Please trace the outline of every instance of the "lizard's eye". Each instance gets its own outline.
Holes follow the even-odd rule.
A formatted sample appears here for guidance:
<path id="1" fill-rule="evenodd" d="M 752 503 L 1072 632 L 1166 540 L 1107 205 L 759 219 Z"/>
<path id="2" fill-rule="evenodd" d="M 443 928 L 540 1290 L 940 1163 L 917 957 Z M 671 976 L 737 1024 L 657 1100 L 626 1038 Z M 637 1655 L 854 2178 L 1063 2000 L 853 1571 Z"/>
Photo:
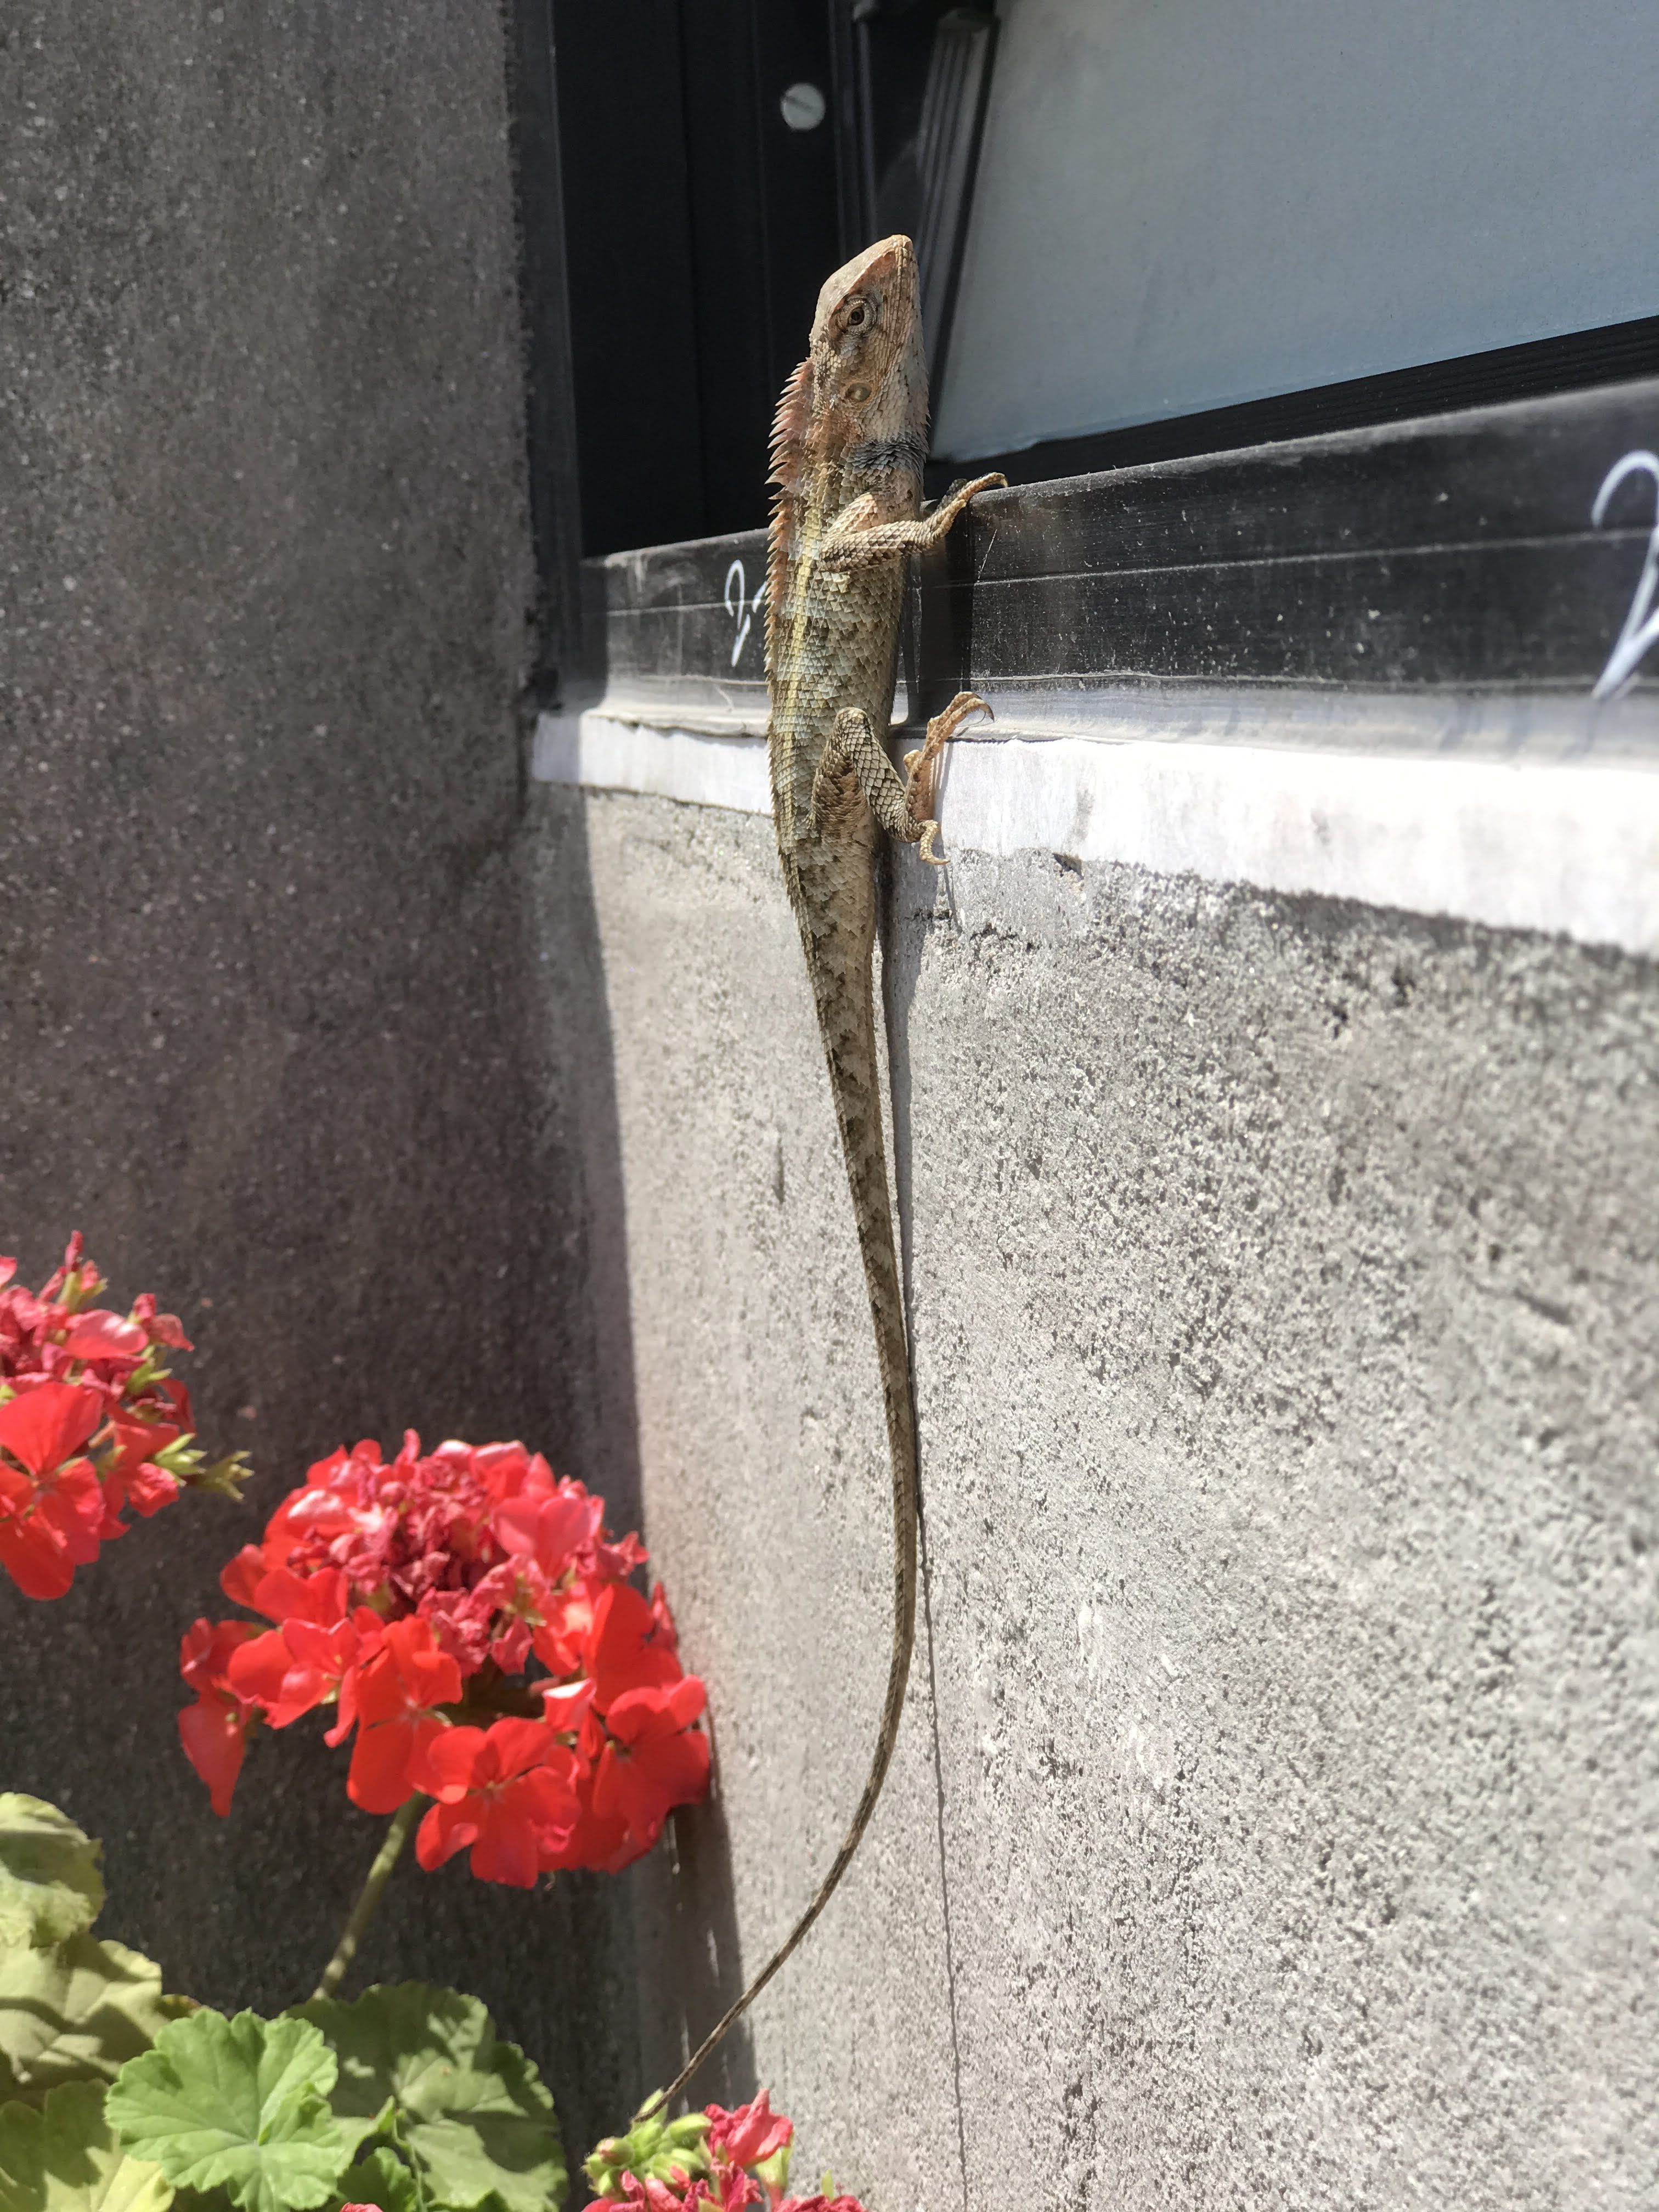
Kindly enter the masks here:
<path id="1" fill-rule="evenodd" d="M 867 301 L 860 297 L 854 297 L 847 308 L 844 325 L 852 331 L 866 327 L 873 319 L 872 312 Z"/>

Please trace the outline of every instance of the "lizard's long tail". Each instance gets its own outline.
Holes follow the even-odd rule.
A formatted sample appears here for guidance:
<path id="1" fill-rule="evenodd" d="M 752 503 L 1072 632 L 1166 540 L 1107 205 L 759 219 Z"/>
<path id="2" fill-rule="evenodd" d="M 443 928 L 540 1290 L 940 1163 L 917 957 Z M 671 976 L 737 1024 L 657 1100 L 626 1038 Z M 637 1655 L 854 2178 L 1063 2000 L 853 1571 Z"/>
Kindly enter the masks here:
<path id="1" fill-rule="evenodd" d="M 866 1780 L 848 1832 L 818 1889 L 783 1944 L 712 2030 L 661 2098 L 647 2107 L 666 2111 L 738 2019 L 787 1962 L 823 1910 L 858 1849 L 881 1792 L 890 1765 L 904 1701 L 914 1641 L 917 1574 L 918 1490 L 917 1448 L 903 1311 L 887 1180 L 875 1046 L 870 935 L 810 929 L 803 921 L 802 933 L 815 994 L 860 1245 L 883 1387 L 891 1469 L 894 1532 L 892 1643 L 879 1734 Z"/>

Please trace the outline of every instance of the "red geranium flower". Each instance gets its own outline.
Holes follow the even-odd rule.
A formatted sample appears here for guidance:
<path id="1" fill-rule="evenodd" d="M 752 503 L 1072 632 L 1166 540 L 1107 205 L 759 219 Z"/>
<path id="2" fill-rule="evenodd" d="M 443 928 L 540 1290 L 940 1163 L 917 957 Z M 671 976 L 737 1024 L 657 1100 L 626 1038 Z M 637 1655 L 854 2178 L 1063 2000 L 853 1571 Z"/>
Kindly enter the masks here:
<path id="1" fill-rule="evenodd" d="M 544 1718 L 558 1733 L 572 1733 L 579 1729 L 593 1700 L 593 1686 L 590 1680 L 579 1680 L 566 1683 L 540 1682 L 534 1686 L 542 1697 Z"/>
<path id="2" fill-rule="evenodd" d="M 240 1694 L 260 1705 L 273 1728 L 282 1729 L 332 1697 L 339 1699 L 337 1723 L 325 1737 L 331 1745 L 343 1741 L 356 1721 L 356 1674 L 379 1650 L 384 1636 L 383 1624 L 368 1608 L 360 1608 L 355 1619 L 336 1619 L 329 1626 L 297 1614 L 283 1620 L 279 1628 L 255 1635 L 233 1656 L 228 1679 Z"/>
<path id="3" fill-rule="evenodd" d="M 416 1856 L 422 1866 L 429 1871 L 469 1844 L 471 1869 L 478 1878 L 526 1887 L 534 1885 L 544 1856 L 563 1842 L 575 1824 L 580 1808 L 574 1788 L 577 1760 L 544 1723 L 509 1717 L 484 1729 L 468 1726 L 452 1727 L 434 1736 L 426 1747 L 420 1783 L 437 1801 L 426 1814 L 416 1837 Z"/>
<path id="4" fill-rule="evenodd" d="M 94 1467 L 81 1452 L 102 1419 L 103 1403 L 97 1391 L 50 1380 L 0 1405 L 0 1445 L 26 1473 L 0 1460 L 0 1559 L 25 1595 L 43 1600 L 62 1596 L 71 1585 L 75 1567 L 97 1559 L 106 1504 Z"/>
<path id="5" fill-rule="evenodd" d="M 772 2157 L 793 2141 L 793 2121 L 770 2112 L 769 2090 L 763 2088 L 749 2105 L 730 2111 L 712 2104 L 704 2108 L 710 2123 L 707 2142 L 711 2154 L 718 2152 L 738 2166 L 756 2166 Z"/>
<path id="6" fill-rule="evenodd" d="M 608 1740 L 600 1753 L 594 1782 L 594 1807 L 603 1814 L 613 1809 L 623 1813 L 636 1832 L 657 1832 L 669 1808 L 700 1796 L 708 1778 L 709 1751 L 708 1737 L 690 1725 L 705 1708 L 706 1693 L 701 1679 L 688 1675 L 672 1686 L 631 1690 L 614 1701 L 604 1717 Z"/>
<path id="7" fill-rule="evenodd" d="M 466 1847 L 481 1877 L 525 1884 L 553 1867 L 620 1868 L 652 1846 L 669 1809 L 706 1788 L 709 1745 L 694 1724 L 704 1705 L 702 1684 L 684 1675 L 672 1618 L 659 1584 L 649 1601 L 623 1580 L 646 1557 L 635 1537 L 605 1534 L 603 1502 L 517 1443 L 444 1443 L 426 1455 L 412 1431 L 391 1462 L 368 1440 L 320 1460 L 220 1577 L 228 1596 L 264 1618 L 229 1664 L 226 1685 L 283 1727 L 333 1697 L 338 1703 L 331 1744 L 358 1728 L 347 1789 L 364 1809 L 389 1813 L 421 1790 L 441 1800 L 422 1826 L 422 1863 L 434 1865 Z"/>
<path id="8" fill-rule="evenodd" d="M 259 1584 L 272 1570 L 273 1565 L 261 1546 L 245 1545 L 221 1571 L 220 1585 L 226 1596 L 234 1602 L 256 1610 L 255 1595 Z"/>
<path id="9" fill-rule="evenodd" d="M 187 1394 L 161 1368 L 155 1346 L 190 1347 L 176 1317 L 158 1314 L 153 1296 L 142 1295 L 127 1316 L 88 1304 L 104 1283 L 99 1270 L 83 1260 L 79 1232 L 70 1239 L 62 1264 L 37 1295 L 14 1283 L 15 1261 L 0 1259 L 0 1382 L 10 1404 L 71 1391 L 86 1423 L 76 1440 L 86 1455 L 30 1469 L 32 1482 L 0 1477 L 0 1560 L 30 1595 L 58 1596 L 69 1589 L 75 1567 L 95 1559 L 100 1544 L 127 1533 L 121 1516 L 129 1503 L 147 1517 L 176 1498 L 185 1482 L 232 1491 L 240 1471 L 234 1460 L 203 1470 L 200 1454 L 188 1449 L 192 1425 Z M 52 1438 L 28 1430 L 29 1416 L 19 1416 L 25 1463 L 53 1448 Z M 93 1516 L 90 1478 L 101 1485 L 100 1512 Z"/>
<path id="10" fill-rule="evenodd" d="M 148 1348 L 149 1338 L 144 1329 L 135 1322 L 107 1310 L 76 1311 L 69 1320 L 59 1340 L 70 1358 L 92 1362 L 106 1361 L 126 1363 L 130 1367 L 137 1364 Z"/>
<path id="11" fill-rule="evenodd" d="M 619 1583 L 607 1585 L 593 1607 L 591 1669 L 595 1680 L 595 1700 L 603 1711 L 623 1692 L 649 1686 L 670 1685 L 679 1680 L 683 1673 L 678 1656 L 678 1638 L 660 1584 L 657 1587 L 653 1606 L 630 1586 Z"/>
<path id="12" fill-rule="evenodd" d="M 630 2172 L 621 2176 L 622 2203 L 631 2212 L 744 2212 L 744 2208 L 762 2202 L 764 2195 L 759 2185 L 738 2166 L 721 2166 L 713 2179 L 699 2177 L 693 2179 L 678 2168 L 679 2185 L 649 2175 L 642 2181 Z M 613 2212 L 617 2199 L 598 2197 L 586 2208 L 586 2212 Z"/>
<path id="13" fill-rule="evenodd" d="M 132 1419 L 118 1412 L 112 1421 L 116 1458 L 101 1482 L 106 1510 L 100 1535 L 109 1541 L 128 1532 L 119 1516 L 129 1503 L 146 1519 L 178 1498 L 181 1486 L 176 1476 L 155 1462 L 157 1455 L 188 1433 L 184 1426 L 157 1420 Z"/>
<path id="14" fill-rule="evenodd" d="M 213 1811 L 227 1818 L 244 1758 L 247 1735 L 260 1717 L 256 1705 L 236 1692 L 229 1679 L 229 1665 L 239 1646 L 260 1633 L 252 1623 L 230 1621 L 214 1624 L 199 1618 L 181 1642 L 181 1674 L 198 1693 L 198 1703 L 179 1714 L 178 1726 L 185 1753 L 201 1779 L 209 1785 Z"/>
<path id="15" fill-rule="evenodd" d="M 446 1725 L 433 1709 L 460 1699 L 462 1674 L 455 1660 L 438 1649 L 429 1624 L 419 1618 L 406 1618 L 386 1626 L 378 1651 L 355 1676 L 355 1713 L 360 1723 L 347 1784 L 348 1795 L 363 1809 L 379 1814 L 394 1812 L 418 1786 L 412 1776 L 429 1744 Z"/>

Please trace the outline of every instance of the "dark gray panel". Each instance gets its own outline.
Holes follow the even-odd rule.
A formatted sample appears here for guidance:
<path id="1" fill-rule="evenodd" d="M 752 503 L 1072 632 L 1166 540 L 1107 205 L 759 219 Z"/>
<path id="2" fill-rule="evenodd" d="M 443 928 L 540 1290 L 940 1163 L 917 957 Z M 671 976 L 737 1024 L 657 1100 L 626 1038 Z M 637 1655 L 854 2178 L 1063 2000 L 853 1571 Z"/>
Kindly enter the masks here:
<path id="1" fill-rule="evenodd" d="M 1639 473 L 1619 490 L 1600 529 L 1589 512 L 1607 471 L 1625 454 L 1659 441 L 1659 380 L 1027 487 L 982 496 L 920 577 L 920 678 L 926 702 L 966 684 L 1068 688 L 1091 679 L 1552 691 L 1589 696 L 1636 594 L 1654 518 L 1654 483 Z M 750 600 L 763 572 L 763 539 L 754 532 L 646 550 L 588 567 L 591 604 L 601 609 L 614 678 L 760 683 L 762 622 L 754 618 L 736 659 L 738 584 Z"/>

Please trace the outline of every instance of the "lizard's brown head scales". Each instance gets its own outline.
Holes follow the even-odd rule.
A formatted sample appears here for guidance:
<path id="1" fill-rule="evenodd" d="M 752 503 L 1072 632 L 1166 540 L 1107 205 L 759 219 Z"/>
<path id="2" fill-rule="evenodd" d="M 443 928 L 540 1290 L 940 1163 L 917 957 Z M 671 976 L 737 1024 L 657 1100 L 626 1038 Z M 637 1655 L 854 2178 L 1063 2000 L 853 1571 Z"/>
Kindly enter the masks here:
<path id="1" fill-rule="evenodd" d="M 811 332 L 811 414 L 815 429 L 830 449 L 920 436 L 925 429 L 927 380 L 921 338 L 915 253 L 909 238 L 896 234 L 872 245 L 830 276 L 821 289 Z"/>

